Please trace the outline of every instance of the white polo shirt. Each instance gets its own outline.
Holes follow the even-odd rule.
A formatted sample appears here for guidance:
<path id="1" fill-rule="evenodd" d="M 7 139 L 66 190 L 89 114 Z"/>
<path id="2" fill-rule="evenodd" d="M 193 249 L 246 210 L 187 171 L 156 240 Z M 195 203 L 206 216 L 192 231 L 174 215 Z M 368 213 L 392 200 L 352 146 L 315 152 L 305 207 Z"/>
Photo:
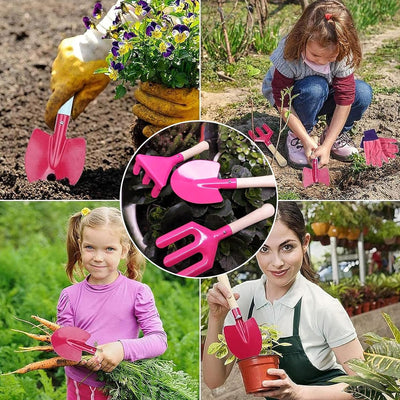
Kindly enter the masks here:
<path id="1" fill-rule="evenodd" d="M 233 288 L 233 292 L 241 294 L 238 303 L 244 320 L 246 320 L 253 297 L 254 297 L 254 306 L 252 315 L 259 325 L 263 324 L 274 325 L 281 334 L 281 337 L 293 336 L 293 327 L 294 307 L 302 297 L 299 333 L 304 350 L 311 363 L 319 370 L 326 370 L 336 368 L 344 369 L 337 362 L 334 354 L 331 349 L 345 344 L 353 340 L 357 337 L 354 327 L 347 313 L 338 300 L 332 297 L 317 285 L 309 281 L 299 272 L 293 285 L 285 295 L 272 303 L 266 299 L 265 292 L 266 275 L 263 275 L 260 279 L 245 282 Z M 231 311 L 225 321 L 225 325 L 233 325 L 234 321 Z"/>

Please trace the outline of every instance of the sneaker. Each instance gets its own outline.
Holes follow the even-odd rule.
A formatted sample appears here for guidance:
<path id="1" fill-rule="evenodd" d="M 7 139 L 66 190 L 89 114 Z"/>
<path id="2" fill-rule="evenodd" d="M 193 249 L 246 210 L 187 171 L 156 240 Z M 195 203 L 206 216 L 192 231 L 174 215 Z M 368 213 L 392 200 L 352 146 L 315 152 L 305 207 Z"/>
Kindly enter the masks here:
<path id="1" fill-rule="evenodd" d="M 304 167 L 309 165 L 307 158 L 305 154 L 303 146 L 300 140 L 295 136 L 293 132 L 289 131 L 287 137 L 286 142 L 286 146 L 288 159 L 288 163 L 293 167 L 298 169 L 302 169 Z"/>
<path id="2" fill-rule="evenodd" d="M 331 149 L 331 156 L 339 161 L 350 162 L 350 155 L 354 153 L 359 153 L 354 143 L 350 137 L 347 132 L 341 132 L 338 137 L 334 143 Z M 326 132 L 325 130 L 321 137 L 321 143 L 323 143 L 325 136 Z"/>

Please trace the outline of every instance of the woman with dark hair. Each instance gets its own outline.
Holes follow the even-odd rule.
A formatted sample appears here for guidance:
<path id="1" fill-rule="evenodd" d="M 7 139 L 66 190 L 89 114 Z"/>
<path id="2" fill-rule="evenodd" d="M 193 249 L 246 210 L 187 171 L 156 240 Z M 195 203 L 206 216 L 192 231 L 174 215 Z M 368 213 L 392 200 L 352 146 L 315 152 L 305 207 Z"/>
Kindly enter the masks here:
<path id="1" fill-rule="evenodd" d="M 269 369 L 267 373 L 278 376 L 278 380 L 264 381 L 265 392 L 258 393 L 254 396 L 290 400 L 319 400 L 352 399 L 351 395 L 344 392 L 345 383 L 333 384 L 329 379 L 352 372 L 345 363 L 351 358 L 362 358 L 363 352 L 354 328 L 346 312 L 339 302 L 316 285 L 316 274 L 311 268 L 307 252 L 311 236 L 306 232 L 303 215 L 295 202 L 279 202 L 277 218 L 265 243 L 256 256 L 260 268 L 263 274 L 260 279 L 245 282 L 232 288 L 245 320 L 254 317 L 258 324 L 275 325 L 282 336 L 282 341 L 291 343 L 290 347 L 282 347 L 278 350 L 283 354 L 279 369 Z M 205 348 L 212 342 L 216 342 L 225 325 L 233 325 L 234 321 L 229 309 L 227 299 L 230 295 L 227 289 L 220 283 L 215 283 L 208 293 L 207 298 L 209 306 L 208 329 Z M 203 374 L 206 385 L 212 389 L 221 386 L 230 374 L 233 364 L 224 365 L 224 360 L 217 359 L 214 355 L 203 354 Z"/>

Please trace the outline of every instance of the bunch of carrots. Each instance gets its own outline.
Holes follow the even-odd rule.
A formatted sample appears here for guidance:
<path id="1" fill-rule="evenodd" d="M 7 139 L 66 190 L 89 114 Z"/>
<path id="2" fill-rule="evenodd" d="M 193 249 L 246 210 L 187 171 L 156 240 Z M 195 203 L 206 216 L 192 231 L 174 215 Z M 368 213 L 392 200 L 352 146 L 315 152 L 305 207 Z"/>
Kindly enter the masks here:
<path id="1" fill-rule="evenodd" d="M 37 351 L 50 352 L 55 350 L 51 344 L 51 334 L 61 327 L 57 324 L 37 316 L 32 315 L 31 318 L 39 322 L 39 326 L 27 321 L 21 321 L 26 322 L 41 330 L 43 334 L 36 334 L 14 329 L 11 330 L 21 333 L 44 344 L 30 347 L 19 347 L 20 351 L 24 352 L 33 351 Z M 21 368 L 2 375 L 16 374 L 23 374 L 32 371 L 42 369 L 48 369 L 67 366 L 76 365 L 78 362 L 71 361 L 58 356 L 36 362 L 31 363 Z"/>

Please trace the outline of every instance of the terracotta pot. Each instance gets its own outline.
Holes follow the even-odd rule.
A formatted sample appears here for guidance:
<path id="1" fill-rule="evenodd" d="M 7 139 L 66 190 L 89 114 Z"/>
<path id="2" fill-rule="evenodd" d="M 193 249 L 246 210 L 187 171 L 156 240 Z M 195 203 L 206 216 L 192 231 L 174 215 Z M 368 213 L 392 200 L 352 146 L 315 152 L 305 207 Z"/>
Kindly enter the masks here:
<path id="1" fill-rule="evenodd" d="M 360 229 L 356 228 L 349 228 L 348 227 L 346 236 L 348 240 L 356 241 L 359 238 L 360 234 Z"/>
<path id="2" fill-rule="evenodd" d="M 346 239 L 347 237 L 347 228 L 339 227 L 337 227 L 338 233 L 338 239 Z"/>
<path id="3" fill-rule="evenodd" d="M 396 241 L 396 237 L 391 237 L 393 238 L 385 238 L 384 241 L 386 245 L 391 245 L 395 243 Z"/>
<path id="4" fill-rule="evenodd" d="M 362 306 L 362 312 L 364 313 L 370 311 L 371 307 L 371 306 L 370 302 L 367 301 L 363 303 Z"/>
<path id="5" fill-rule="evenodd" d="M 248 394 L 260 392 L 266 390 L 262 385 L 263 380 L 275 380 L 279 378 L 278 376 L 272 376 L 267 373 L 268 368 L 279 368 L 279 355 L 260 355 L 238 361 L 238 365 L 241 372 L 243 381 L 247 395 Z"/>
<path id="6" fill-rule="evenodd" d="M 328 233 L 328 236 L 333 237 L 337 237 L 339 232 L 337 227 L 333 225 L 330 225 L 327 235 Z"/>
<path id="7" fill-rule="evenodd" d="M 328 232 L 330 225 L 329 223 L 323 222 L 315 222 L 311 224 L 311 228 L 312 228 L 316 236 L 325 236 Z"/>
<path id="8" fill-rule="evenodd" d="M 370 308 L 371 310 L 375 310 L 377 307 L 377 303 L 378 302 L 375 301 L 371 302 Z"/>
<path id="9" fill-rule="evenodd" d="M 358 306 L 355 306 L 354 311 L 354 315 L 358 315 L 362 313 L 362 307 L 360 305 L 356 305 Z"/>
<path id="10" fill-rule="evenodd" d="M 350 318 L 351 317 L 354 315 L 354 307 L 350 306 L 351 307 L 346 307 L 346 310 Z"/>

